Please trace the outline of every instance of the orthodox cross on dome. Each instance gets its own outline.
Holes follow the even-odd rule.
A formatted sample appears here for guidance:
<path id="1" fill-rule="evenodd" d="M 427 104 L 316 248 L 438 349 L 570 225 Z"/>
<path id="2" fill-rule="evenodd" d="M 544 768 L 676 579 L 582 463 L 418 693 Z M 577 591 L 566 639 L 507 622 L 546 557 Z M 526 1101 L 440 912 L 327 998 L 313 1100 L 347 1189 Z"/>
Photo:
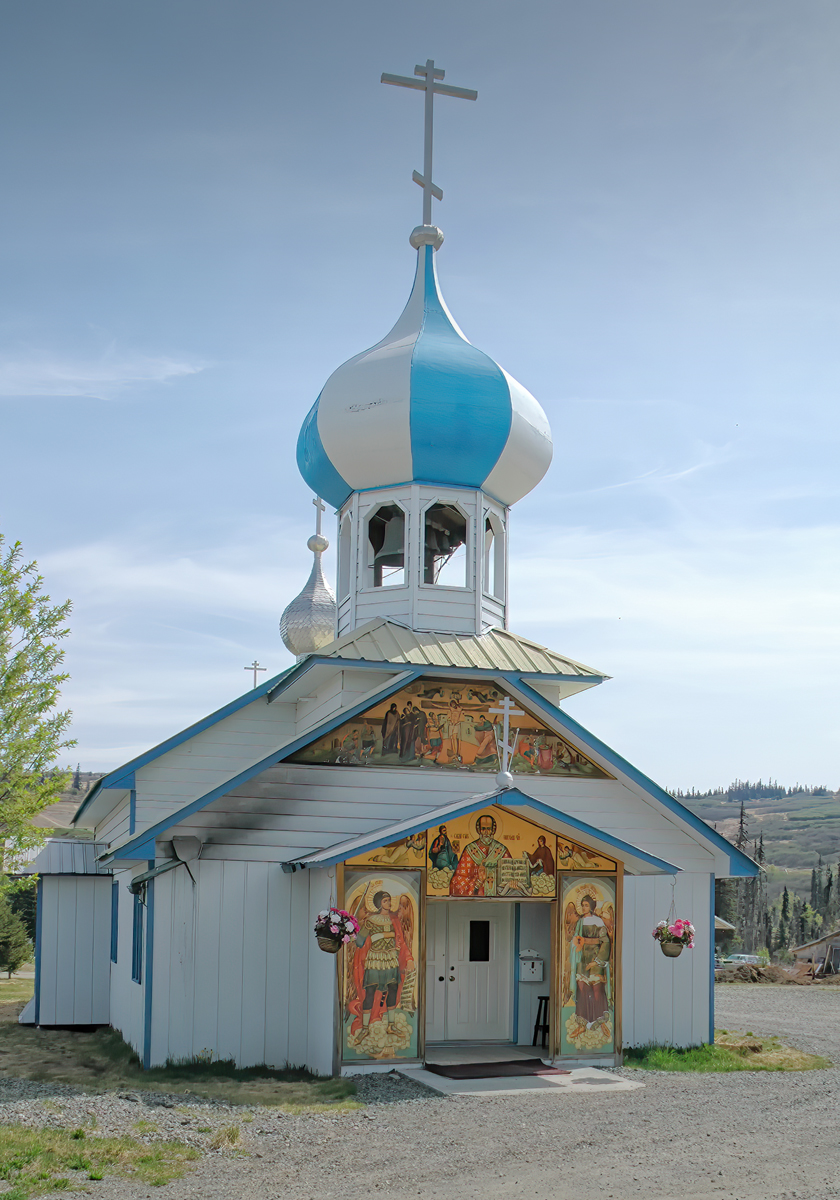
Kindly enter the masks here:
<path id="1" fill-rule="evenodd" d="M 321 535 L 321 518 L 326 509 L 325 505 L 320 497 L 316 496 L 312 501 L 312 503 L 316 508 L 316 534 Z"/>
<path id="2" fill-rule="evenodd" d="M 514 753 L 518 728 L 511 743 L 510 738 L 510 716 L 525 716 L 524 712 L 515 708 L 515 702 L 506 695 L 498 707 L 489 709 L 489 713 L 503 715 L 503 734 L 501 743 L 499 743 L 497 733 L 497 751 L 499 758 L 500 770 L 496 780 L 502 786 L 510 786 L 514 782 L 509 769 L 510 761 Z"/>
<path id="3" fill-rule="evenodd" d="M 434 60 L 427 60 L 425 66 L 415 66 L 415 75 L 420 79 L 383 73 L 380 82 L 425 91 L 424 118 L 424 167 L 422 176 L 415 170 L 411 178 L 423 189 L 423 225 L 430 226 L 432 222 L 432 196 L 441 201 L 444 193 L 432 182 L 433 122 L 433 102 L 435 94 L 452 96 L 473 101 L 477 99 L 478 91 L 442 84 L 445 71 L 435 68 Z"/>
<path id="4" fill-rule="evenodd" d="M 258 679 L 258 672 L 265 672 L 267 668 L 260 666 L 258 660 L 254 660 L 251 664 L 242 669 L 253 671 L 253 687 L 256 688 Z"/>

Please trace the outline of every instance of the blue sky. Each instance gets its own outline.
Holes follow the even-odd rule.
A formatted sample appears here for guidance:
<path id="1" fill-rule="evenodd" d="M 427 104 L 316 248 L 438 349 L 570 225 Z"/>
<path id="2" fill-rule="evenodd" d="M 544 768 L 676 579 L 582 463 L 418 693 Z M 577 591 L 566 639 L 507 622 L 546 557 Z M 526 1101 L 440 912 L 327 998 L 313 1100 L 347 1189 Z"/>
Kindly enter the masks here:
<path id="1" fill-rule="evenodd" d="M 143 5 L 32 0 L 4 10 L 0 43 L 0 409 L 4 446 L 0 528 L 38 559 L 52 595 L 75 600 L 68 660 L 79 760 L 91 770 L 112 767 L 245 690 L 244 665 L 256 656 L 274 672 L 289 664 L 276 623 L 309 571 L 310 497 L 293 465 L 297 427 L 333 368 L 387 332 L 406 300 L 414 271 L 407 233 L 419 222 L 421 197 L 410 171 L 422 168 L 422 99 L 414 92 L 380 86 L 379 76 L 434 57 L 452 83 L 479 89 L 478 103 L 438 102 L 435 175 L 446 196 L 434 213 L 447 238 L 438 260 L 443 292 L 465 334 L 532 390 L 550 415 L 556 458 L 543 484 L 513 510 L 511 627 L 614 677 L 568 704 L 569 712 L 665 786 L 725 785 L 736 775 L 839 785 L 836 679 L 840 665 L 838 443 L 840 10 L 834 0 L 789 0 L 454 2 L 293 5 L 259 0 L 145 0 Z"/>

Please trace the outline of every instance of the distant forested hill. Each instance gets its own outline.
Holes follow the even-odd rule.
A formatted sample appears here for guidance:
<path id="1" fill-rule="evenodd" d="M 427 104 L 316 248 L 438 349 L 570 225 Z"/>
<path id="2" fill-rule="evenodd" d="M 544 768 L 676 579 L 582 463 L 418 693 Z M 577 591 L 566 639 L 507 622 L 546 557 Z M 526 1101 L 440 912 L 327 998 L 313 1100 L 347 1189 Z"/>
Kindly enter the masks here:
<path id="1" fill-rule="evenodd" d="M 812 870 L 821 858 L 823 863 L 835 865 L 840 859 L 840 795 L 823 786 L 785 788 L 777 783 L 759 781 L 755 783 L 736 781 L 726 789 L 720 788 L 706 793 L 673 791 L 674 796 L 733 842 L 737 833 L 741 804 L 744 804 L 750 849 L 762 834 L 767 865 L 770 900 L 774 899 L 786 884 L 792 890 L 807 894 Z"/>

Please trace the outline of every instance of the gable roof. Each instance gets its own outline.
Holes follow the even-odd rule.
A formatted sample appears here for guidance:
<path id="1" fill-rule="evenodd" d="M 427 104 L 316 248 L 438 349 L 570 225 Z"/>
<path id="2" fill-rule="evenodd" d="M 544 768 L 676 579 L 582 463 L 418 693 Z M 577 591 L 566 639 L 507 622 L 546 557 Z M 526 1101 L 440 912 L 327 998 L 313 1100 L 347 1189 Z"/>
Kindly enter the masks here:
<path id="1" fill-rule="evenodd" d="M 517 787 L 505 787 L 486 793 L 469 796 L 431 809 L 419 817 L 415 816 L 385 825 L 378 829 L 283 864 L 284 871 L 290 872 L 308 867 L 328 867 L 344 860 L 425 830 L 439 823 L 449 821 L 495 804 L 501 808 L 515 810 L 517 814 L 552 832 L 571 839 L 582 838 L 593 848 L 618 858 L 631 874 L 677 874 L 680 868 L 612 835 L 530 796 Z"/>
<path id="2" fill-rule="evenodd" d="M 134 771 L 246 705 L 263 697 L 267 702 L 305 683 L 304 676 L 315 667 L 341 669 L 348 662 L 359 668 L 393 672 L 394 678 L 379 690 L 380 699 L 403 686 L 411 678 L 462 675 L 495 679 L 580 747 L 665 810 L 726 859 L 731 876 L 755 876 L 760 867 L 724 837 L 546 698 L 541 689 L 552 683 L 568 680 L 572 692 L 597 684 L 607 677 L 588 673 L 589 668 L 501 629 L 480 636 L 415 632 L 391 621 L 377 618 L 305 659 L 97 782 L 76 814 L 75 822 L 102 788 L 134 788 Z M 374 703 L 369 695 L 362 704 L 342 710 L 247 768 L 112 850 L 120 858 L 147 858 L 154 853 L 154 841 L 171 827 L 333 729 Z M 387 659 L 378 657 L 386 651 L 393 656 Z M 547 671 L 535 669 L 544 666 L 553 668 Z"/>
<path id="3" fill-rule="evenodd" d="M 264 696 L 270 701 L 316 664 L 350 660 L 359 665 L 397 668 L 408 665 L 450 667 L 472 671 L 513 671 L 560 684 L 560 695 L 566 696 L 595 685 L 609 677 L 506 630 L 497 629 L 480 636 L 425 632 L 417 633 L 396 622 L 381 618 L 366 623 L 269 679 L 190 726 L 112 771 L 94 783 L 72 819 L 75 825 L 103 790 L 128 790 L 134 788 L 134 772 L 208 728 Z"/>

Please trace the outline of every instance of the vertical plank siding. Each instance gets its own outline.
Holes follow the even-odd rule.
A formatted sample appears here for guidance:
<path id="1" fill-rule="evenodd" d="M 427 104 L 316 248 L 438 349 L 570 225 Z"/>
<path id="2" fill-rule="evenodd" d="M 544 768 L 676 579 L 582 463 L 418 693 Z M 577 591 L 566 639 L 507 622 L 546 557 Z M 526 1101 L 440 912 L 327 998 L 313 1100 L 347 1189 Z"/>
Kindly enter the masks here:
<path id="1" fill-rule="evenodd" d="M 43 876 L 41 882 L 41 956 L 38 983 L 40 996 L 39 1022 L 44 1025 L 79 1025 L 108 1024 L 110 1015 L 109 990 L 111 900 L 110 896 L 111 878 L 103 876 Z"/>
<path id="2" fill-rule="evenodd" d="M 180 868 L 156 878 L 153 1018 L 150 1065 L 205 1056 L 235 1060 L 238 1065 L 305 1066 L 321 1074 L 331 1074 L 335 993 L 335 959 L 317 950 L 312 929 L 316 912 L 330 900 L 330 881 L 326 870 L 285 875 L 279 863 L 203 860 L 192 866 L 197 882 L 194 888 L 185 869 Z"/>
<path id="3" fill-rule="evenodd" d="M 681 873 L 676 877 L 675 900 L 677 915 L 689 918 L 698 930 L 696 949 L 685 949 L 677 959 L 665 958 L 651 933 L 658 921 L 667 918 L 671 902 L 671 877 L 624 877 L 624 907 L 622 1000 L 623 1004 L 623 1041 L 625 1048 L 653 1043 L 689 1047 L 708 1042 L 709 1026 L 710 965 L 708 916 L 713 876 L 706 874 Z"/>
<path id="4" fill-rule="evenodd" d="M 144 1006 L 145 994 L 143 986 L 132 981 L 133 899 L 127 888 L 137 871 L 126 870 L 113 875 L 120 888 L 120 898 L 118 906 L 118 954 L 116 963 L 110 963 L 110 1023 L 142 1058 L 144 1048 Z"/>

